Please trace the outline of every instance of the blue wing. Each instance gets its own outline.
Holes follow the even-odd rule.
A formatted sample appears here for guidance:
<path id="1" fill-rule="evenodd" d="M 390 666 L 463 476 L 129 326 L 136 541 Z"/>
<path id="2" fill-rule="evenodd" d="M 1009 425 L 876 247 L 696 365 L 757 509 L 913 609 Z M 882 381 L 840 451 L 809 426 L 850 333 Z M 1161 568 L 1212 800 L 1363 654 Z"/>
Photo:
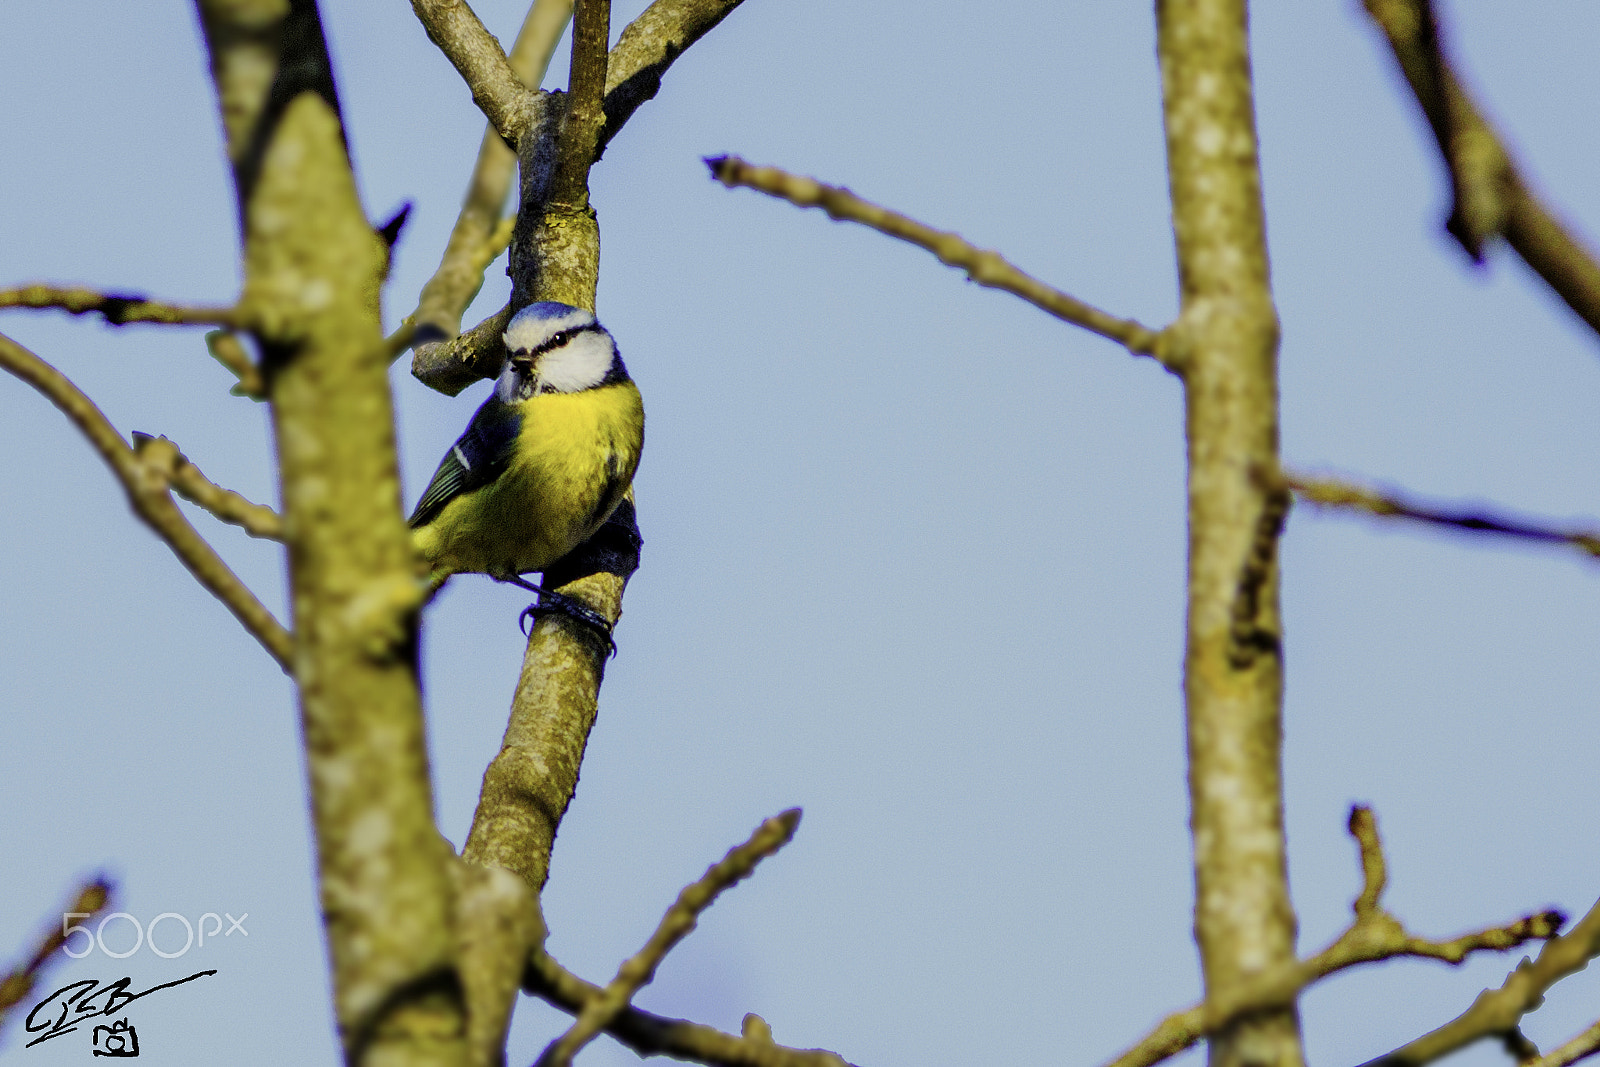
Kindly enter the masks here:
<path id="1" fill-rule="evenodd" d="M 427 525 L 455 498 L 493 482 L 505 469 L 514 453 L 516 440 L 521 428 L 521 418 L 517 408 L 492 396 L 477 410 L 465 431 L 444 457 L 409 520 L 410 527 L 416 528 Z"/>

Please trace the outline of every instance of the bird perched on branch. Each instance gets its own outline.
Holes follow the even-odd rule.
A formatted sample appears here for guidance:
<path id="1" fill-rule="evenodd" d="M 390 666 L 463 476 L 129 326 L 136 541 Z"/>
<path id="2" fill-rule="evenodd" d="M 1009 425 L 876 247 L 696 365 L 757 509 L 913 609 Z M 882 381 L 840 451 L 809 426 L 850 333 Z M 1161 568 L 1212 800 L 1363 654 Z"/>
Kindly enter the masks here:
<path id="1" fill-rule="evenodd" d="M 558 302 L 537 302 L 521 310 L 511 320 L 503 336 L 509 354 L 492 393 L 444 457 L 409 520 L 417 551 L 429 563 L 436 586 L 454 573 L 483 573 L 537 592 L 557 609 L 598 628 L 609 641 L 610 623 L 590 609 L 519 578 L 524 573 L 541 572 L 594 535 L 617 508 L 630 486 L 641 455 L 644 419 L 641 398 L 610 335 L 589 311 Z"/>

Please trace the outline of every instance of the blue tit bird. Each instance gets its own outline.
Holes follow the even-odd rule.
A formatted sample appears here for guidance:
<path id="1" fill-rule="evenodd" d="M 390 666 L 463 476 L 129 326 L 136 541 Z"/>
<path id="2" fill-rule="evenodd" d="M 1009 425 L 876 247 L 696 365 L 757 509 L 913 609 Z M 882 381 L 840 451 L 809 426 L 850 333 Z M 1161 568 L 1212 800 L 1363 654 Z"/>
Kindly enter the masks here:
<path id="1" fill-rule="evenodd" d="M 503 335 L 508 355 L 491 396 L 477 410 L 465 431 L 445 455 L 409 520 L 416 550 L 429 564 L 435 587 L 455 573 L 480 573 L 527 588 L 554 602 L 556 608 L 598 628 L 609 641 L 610 624 L 595 612 L 521 579 L 519 575 L 543 571 L 595 534 L 618 507 L 631 485 L 642 451 L 644 420 L 641 395 L 628 373 L 613 339 L 590 311 L 557 302 L 536 302 L 515 314 Z"/>

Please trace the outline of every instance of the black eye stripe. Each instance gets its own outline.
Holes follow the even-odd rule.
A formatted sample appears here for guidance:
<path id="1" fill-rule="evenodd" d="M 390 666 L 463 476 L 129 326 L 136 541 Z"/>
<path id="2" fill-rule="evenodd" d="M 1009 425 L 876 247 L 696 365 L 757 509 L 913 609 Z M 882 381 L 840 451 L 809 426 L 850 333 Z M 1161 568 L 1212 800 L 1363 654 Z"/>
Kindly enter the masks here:
<path id="1" fill-rule="evenodd" d="M 530 354 L 536 356 L 553 350 L 566 344 L 578 334 L 586 332 L 600 332 L 604 330 L 598 322 L 592 322 L 584 325 L 561 330 L 533 349 Z"/>

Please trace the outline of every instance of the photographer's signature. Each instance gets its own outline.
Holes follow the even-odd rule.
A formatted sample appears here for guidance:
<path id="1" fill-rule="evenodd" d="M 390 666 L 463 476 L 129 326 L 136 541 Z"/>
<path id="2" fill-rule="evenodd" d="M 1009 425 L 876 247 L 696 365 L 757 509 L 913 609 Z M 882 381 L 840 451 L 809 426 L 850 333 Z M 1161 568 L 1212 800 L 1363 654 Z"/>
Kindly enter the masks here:
<path id="1" fill-rule="evenodd" d="M 90 979 L 72 983 L 47 996 L 34 1007 L 27 1017 L 24 1025 L 27 1032 L 38 1035 L 28 1042 L 29 1047 L 76 1030 L 80 1023 L 93 1018 L 118 1014 L 129 1004 L 151 994 L 218 973 L 216 969 L 210 969 L 139 992 L 128 992 L 131 978 L 125 977 L 103 986 L 96 980 Z M 130 1055 L 123 1051 L 113 1055 Z"/>

